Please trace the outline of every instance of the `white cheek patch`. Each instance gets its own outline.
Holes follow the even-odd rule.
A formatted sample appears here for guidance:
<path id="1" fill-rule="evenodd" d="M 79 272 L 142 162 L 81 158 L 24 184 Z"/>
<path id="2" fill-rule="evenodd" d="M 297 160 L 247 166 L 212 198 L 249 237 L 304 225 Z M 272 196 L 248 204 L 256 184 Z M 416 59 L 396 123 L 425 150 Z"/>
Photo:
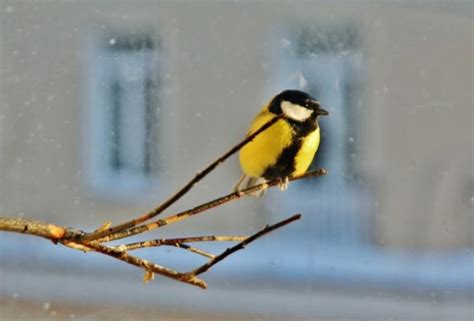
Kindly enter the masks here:
<path id="1" fill-rule="evenodd" d="M 310 117 L 313 112 L 313 110 L 306 108 L 296 104 L 293 104 L 287 101 L 283 101 L 281 104 L 281 108 L 283 112 L 287 117 L 300 122 L 304 121 Z"/>

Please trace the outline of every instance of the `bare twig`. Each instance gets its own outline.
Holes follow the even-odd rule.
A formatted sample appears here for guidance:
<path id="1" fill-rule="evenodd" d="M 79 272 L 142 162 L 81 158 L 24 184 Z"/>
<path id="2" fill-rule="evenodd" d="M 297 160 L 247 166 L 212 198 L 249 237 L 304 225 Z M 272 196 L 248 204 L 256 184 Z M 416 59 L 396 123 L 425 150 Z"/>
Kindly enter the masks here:
<path id="1" fill-rule="evenodd" d="M 190 284 L 195 285 L 204 289 L 207 288 L 206 283 L 202 280 L 189 273 L 181 273 L 162 266 L 144 259 L 139 258 L 117 248 L 114 248 L 103 245 L 96 242 L 91 242 L 86 245 L 95 251 L 112 257 L 128 263 L 135 266 L 139 267 L 147 271 L 153 272 L 176 280 Z"/>
<path id="2" fill-rule="evenodd" d="M 198 286 L 206 289 L 206 285 L 204 281 L 188 274 L 183 274 L 139 258 L 129 255 L 125 252 L 93 242 L 86 244 L 82 244 L 71 241 L 76 239 L 84 233 L 83 231 L 38 221 L 21 218 L 16 218 L 0 217 L 0 230 L 27 234 L 42 237 L 50 240 L 56 243 L 59 242 L 66 246 L 84 251 L 88 251 L 93 250 L 126 262 L 152 272 L 194 285 Z"/>
<path id="3" fill-rule="evenodd" d="M 20 218 L 14 218 L 0 217 L 0 230 L 20 233 L 24 233 L 49 239 L 56 243 L 60 243 L 77 250 L 86 251 L 94 251 L 114 258 L 143 269 L 147 272 L 147 281 L 150 277 L 150 273 L 156 273 L 166 277 L 203 288 L 207 288 L 206 283 L 196 275 L 202 274 L 211 267 L 251 242 L 278 228 L 282 227 L 292 222 L 301 218 L 300 213 L 290 218 L 265 228 L 249 237 L 245 237 L 240 243 L 217 256 L 195 248 L 183 243 L 177 243 L 186 240 L 190 242 L 211 241 L 231 241 L 240 240 L 242 236 L 204 236 L 174 239 L 175 245 L 187 249 L 211 259 L 205 264 L 191 272 L 181 273 L 141 258 L 131 255 L 123 247 L 110 247 L 99 243 L 95 241 L 86 243 L 87 242 L 75 241 L 85 232 L 78 230 L 37 221 Z"/>
<path id="4" fill-rule="evenodd" d="M 41 237 L 49 239 L 56 242 L 62 239 L 68 239 L 72 240 L 82 236 L 84 232 L 76 229 L 59 226 L 54 224 L 50 224 L 39 221 L 21 218 L 0 217 L 0 231 L 7 231 L 20 233 L 32 235 Z"/>
<path id="5" fill-rule="evenodd" d="M 171 245 L 187 243 L 194 242 L 226 242 L 241 241 L 247 238 L 247 236 L 218 236 L 211 235 L 207 236 L 198 236 L 178 238 L 166 239 L 158 239 L 139 242 L 125 244 L 118 246 L 121 249 L 129 251 L 139 249 L 141 248 L 156 247 L 164 245 Z"/>
<path id="6" fill-rule="evenodd" d="M 129 244 L 125 244 L 114 247 L 115 248 L 122 251 L 129 251 L 146 248 L 164 246 L 169 246 L 183 249 L 203 256 L 209 258 L 215 257 L 215 255 L 203 250 L 196 247 L 191 246 L 185 243 L 171 242 L 161 242 L 161 240 L 154 240 L 150 241 L 146 241 L 133 243 Z"/>
<path id="7" fill-rule="evenodd" d="M 275 180 L 253 186 L 238 192 L 234 192 L 224 196 L 205 203 L 193 208 L 147 224 L 137 226 L 108 236 L 100 239 L 97 241 L 102 243 L 120 239 L 150 231 L 166 225 L 173 224 L 210 209 L 250 194 L 256 191 L 275 186 L 281 183 L 281 179 L 273 179 Z M 318 169 L 298 176 L 290 177 L 289 180 L 293 181 L 309 177 L 320 176 L 326 175 L 327 171 L 324 169 Z"/>
<path id="8" fill-rule="evenodd" d="M 292 216 L 275 224 L 266 226 L 261 230 L 234 246 L 225 250 L 225 251 L 208 262 L 195 270 L 191 273 L 196 276 L 205 272 L 209 270 L 213 266 L 235 252 L 242 249 L 247 245 L 259 238 L 275 230 L 291 223 L 302 218 L 302 214 L 296 214 Z"/>
<path id="9" fill-rule="evenodd" d="M 212 259 L 216 257 L 217 256 L 213 254 L 203 250 L 189 245 L 184 243 L 177 243 L 173 245 L 173 246 L 184 249 L 199 255 Z"/>
<path id="10" fill-rule="evenodd" d="M 129 251 L 146 248 L 164 246 L 172 246 L 184 249 L 197 254 L 204 256 L 208 258 L 214 258 L 215 255 L 201 249 L 191 246 L 185 243 L 192 242 L 239 242 L 245 240 L 248 236 L 218 236 L 211 235 L 207 236 L 198 236 L 178 238 L 168 239 L 158 239 L 138 242 L 120 245 L 115 248 L 125 251 Z"/>
<path id="11" fill-rule="evenodd" d="M 254 139 L 256 136 L 274 124 L 284 116 L 280 115 L 273 118 L 262 126 L 262 127 L 247 137 L 242 141 L 212 163 L 202 171 L 197 173 L 195 177 L 191 180 L 177 192 L 167 200 L 159 206 L 151 211 L 139 217 L 127 222 L 105 229 L 86 234 L 82 239 L 84 241 L 90 241 L 100 239 L 104 237 L 132 227 L 142 223 L 152 218 L 161 213 L 166 209 L 173 204 L 189 191 L 192 187 L 223 162 L 229 157 L 238 151 L 244 146 Z"/>

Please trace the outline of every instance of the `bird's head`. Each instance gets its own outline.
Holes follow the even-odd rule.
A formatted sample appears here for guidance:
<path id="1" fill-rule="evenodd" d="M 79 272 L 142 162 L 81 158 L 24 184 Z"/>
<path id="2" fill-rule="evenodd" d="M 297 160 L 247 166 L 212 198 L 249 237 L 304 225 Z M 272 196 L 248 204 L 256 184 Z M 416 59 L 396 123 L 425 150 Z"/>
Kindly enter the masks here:
<path id="1" fill-rule="evenodd" d="M 322 115 L 329 115 L 329 112 L 321 108 L 319 101 L 310 95 L 302 91 L 296 90 L 285 90 L 273 98 L 268 109 L 273 113 L 278 115 L 283 113 L 287 118 L 299 122 L 303 122 L 316 119 Z"/>

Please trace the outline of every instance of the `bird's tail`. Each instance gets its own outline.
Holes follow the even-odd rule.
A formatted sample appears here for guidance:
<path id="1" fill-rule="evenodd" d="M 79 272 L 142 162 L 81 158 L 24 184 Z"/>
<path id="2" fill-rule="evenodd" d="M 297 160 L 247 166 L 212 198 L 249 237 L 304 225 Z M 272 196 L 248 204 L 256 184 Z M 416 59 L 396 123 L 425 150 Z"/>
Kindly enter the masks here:
<path id="1" fill-rule="evenodd" d="M 247 175 L 244 174 L 238 181 L 233 190 L 235 192 L 241 191 L 245 189 L 265 182 L 266 180 L 263 178 L 259 178 L 251 177 Z M 261 197 L 265 193 L 266 189 L 262 189 L 248 194 L 249 195 L 257 197 Z"/>

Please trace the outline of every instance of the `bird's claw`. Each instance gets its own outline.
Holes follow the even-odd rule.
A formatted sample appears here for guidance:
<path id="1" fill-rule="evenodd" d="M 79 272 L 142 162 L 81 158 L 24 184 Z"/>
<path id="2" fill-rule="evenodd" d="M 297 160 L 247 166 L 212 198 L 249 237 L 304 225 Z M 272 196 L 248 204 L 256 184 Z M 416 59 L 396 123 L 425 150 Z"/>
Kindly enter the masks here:
<path id="1" fill-rule="evenodd" d="M 279 186 L 280 190 L 282 191 L 286 191 L 288 189 L 289 183 L 289 179 L 290 178 L 286 177 L 284 179 L 280 181 Z"/>

